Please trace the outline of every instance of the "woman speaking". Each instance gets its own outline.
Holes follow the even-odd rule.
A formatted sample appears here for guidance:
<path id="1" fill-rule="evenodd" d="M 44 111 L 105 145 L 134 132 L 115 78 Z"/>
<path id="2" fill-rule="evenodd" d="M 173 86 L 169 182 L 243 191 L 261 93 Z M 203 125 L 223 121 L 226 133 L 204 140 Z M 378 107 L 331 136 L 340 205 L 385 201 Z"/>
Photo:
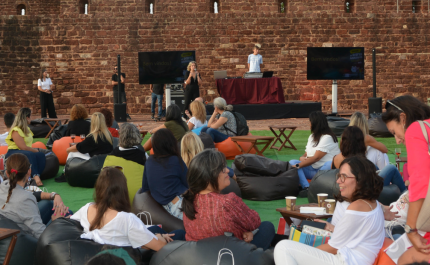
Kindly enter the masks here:
<path id="1" fill-rule="evenodd" d="M 38 79 L 38 89 L 40 92 L 41 115 L 42 118 L 46 118 L 46 109 L 48 109 L 49 118 L 57 118 L 55 110 L 54 101 L 53 103 L 52 88 L 53 84 L 50 78 L 46 76 L 49 74 L 45 68 L 41 72 L 40 79 Z"/>
<path id="2" fill-rule="evenodd" d="M 184 83 L 186 86 L 184 90 L 184 96 L 185 104 L 183 114 L 187 110 L 189 110 L 190 103 L 196 98 L 200 97 L 199 88 L 199 84 L 201 84 L 202 80 L 200 75 L 197 71 L 197 65 L 195 61 L 191 61 L 187 67 L 187 71 L 185 75 L 185 79 Z"/>

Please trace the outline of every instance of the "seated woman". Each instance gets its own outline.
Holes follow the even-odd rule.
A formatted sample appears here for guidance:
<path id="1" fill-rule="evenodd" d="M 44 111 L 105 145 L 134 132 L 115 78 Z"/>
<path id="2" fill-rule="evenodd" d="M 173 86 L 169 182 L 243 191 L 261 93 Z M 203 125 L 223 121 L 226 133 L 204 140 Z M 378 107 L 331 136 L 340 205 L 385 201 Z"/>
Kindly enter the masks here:
<path id="1" fill-rule="evenodd" d="M 365 143 L 367 150 L 366 155 L 367 159 L 374 163 L 379 169 L 383 169 L 385 166 L 389 165 L 389 160 L 387 155 L 388 149 L 384 144 L 377 141 L 373 137 L 369 135 L 369 129 L 368 122 L 364 114 L 360 112 L 355 112 L 351 117 L 349 126 L 356 126 L 361 129 L 365 137 Z"/>
<path id="2" fill-rule="evenodd" d="M 227 105 L 225 99 L 219 97 L 214 100 L 214 111 L 210 119 L 209 119 L 207 127 L 203 127 L 201 131 L 206 133 L 210 135 L 215 143 L 222 142 L 229 138 L 231 136 L 236 136 L 237 132 L 237 126 L 235 116 L 230 112 L 234 109 L 231 105 Z"/>
<path id="3" fill-rule="evenodd" d="M 337 169 L 345 158 L 356 156 L 361 156 L 365 157 L 366 153 L 365 138 L 362 131 L 358 127 L 354 126 L 350 126 L 344 129 L 342 136 L 340 146 L 341 153 L 340 153 L 334 157 L 332 162 L 328 161 L 319 169 L 322 170 Z M 401 192 L 405 191 L 406 187 L 401 175 L 397 169 L 394 165 L 388 165 L 381 170 L 379 174 L 384 180 L 384 186 L 387 186 L 391 183 L 396 184 L 399 188 Z"/>
<path id="4" fill-rule="evenodd" d="M 113 122 L 113 117 L 112 113 L 109 109 L 103 108 L 99 111 L 105 116 L 106 126 L 107 126 L 109 131 L 113 137 L 118 138 L 119 136 L 118 130 L 114 128 L 112 128 Z"/>
<path id="5" fill-rule="evenodd" d="M 90 131 L 91 123 L 85 119 L 89 118 L 88 117 L 88 114 L 86 109 L 84 105 L 80 104 L 76 104 L 72 107 L 70 115 L 70 120 L 67 125 L 67 129 L 64 135 L 65 136 L 69 136 L 73 134 L 79 137 L 81 135 L 88 135 Z"/>
<path id="6" fill-rule="evenodd" d="M 182 220 L 182 213 L 181 209 L 183 199 L 182 194 L 188 189 L 188 185 L 186 177 L 187 171 L 187 167 L 181 157 L 178 148 L 177 142 L 171 131 L 167 129 L 158 129 L 151 138 L 153 147 L 154 154 L 147 159 L 142 180 L 142 192 L 149 191 L 154 199 L 156 201 L 160 204 L 172 215 Z"/>
<path id="7" fill-rule="evenodd" d="M 16 116 L 9 133 L 5 140 L 8 145 L 8 150 L 5 157 L 6 159 L 13 154 L 20 153 L 25 155 L 29 159 L 31 166 L 32 177 L 36 183 L 37 186 L 42 186 L 43 184 L 40 178 L 40 176 L 44 169 L 46 161 L 45 154 L 39 151 L 38 149 L 32 148 L 33 138 L 33 134 L 27 124 L 30 124 L 31 110 L 28 108 L 21 108 Z"/>
<path id="8" fill-rule="evenodd" d="M 182 120 L 181 115 L 181 111 L 180 109 L 177 105 L 173 104 L 167 108 L 166 113 L 166 122 L 162 125 L 149 131 L 150 134 L 154 134 L 159 130 L 165 128 L 171 131 L 173 134 L 177 142 L 180 142 L 182 138 L 189 129 L 186 123 Z M 153 145 L 152 136 L 143 146 L 145 151 L 149 151 L 152 147 Z"/>
<path id="9" fill-rule="evenodd" d="M 309 186 L 307 179 L 312 179 L 314 176 L 326 162 L 330 161 L 331 162 L 334 156 L 340 153 L 337 138 L 328 125 L 326 117 L 321 111 L 314 111 L 308 116 L 311 124 L 311 134 L 308 139 L 304 155 L 298 160 L 293 160 L 289 161 L 290 164 L 298 169 L 300 184 L 303 190 L 299 193 L 300 197 L 307 197 L 307 190 Z"/>
<path id="10" fill-rule="evenodd" d="M 274 225 L 270 222 L 261 222 L 259 215 L 256 211 L 249 209 L 239 196 L 233 193 L 225 195 L 218 193 L 231 184 L 226 165 L 225 157 L 221 152 L 211 149 L 207 149 L 195 156 L 191 162 L 187 177 L 190 188 L 185 192 L 182 207 L 184 214 L 184 224 L 187 241 L 197 241 L 206 238 L 224 235 L 225 232 L 230 232 L 236 237 L 249 243 L 253 244 L 266 250 L 270 246 L 275 234 Z M 257 228 L 259 229 L 255 235 L 253 233 Z"/>
<path id="11" fill-rule="evenodd" d="M 0 214 L 14 222 L 19 226 L 24 233 L 27 233 L 38 239 L 46 227 L 50 220 L 54 220 L 60 217 L 64 217 L 68 212 L 68 208 L 64 206 L 58 194 L 54 193 L 53 194 L 38 192 L 32 193 L 24 189 L 31 175 L 30 163 L 28 159 L 25 155 L 17 153 L 10 156 L 5 164 L 7 168 L 6 173 L 8 179 L 4 181 L 0 184 Z M 40 207 L 36 201 L 42 199 L 47 200 L 47 197 L 54 201 L 54 212 L 51 202 L 50 207 Z"/>
<path id="12" fill-rule="evenodd" d="M 278 243 L 275 248 L 274 255 L 276 265 L 288 265 L 292 264 L 305 265 L 311 264 L 332 265 L 351 264 L 369 265 L 373 264 L 384 242 L 384 214 L 377 200 L 383 187 L 382 179 L 375 173 L 376 169 L 373 163 L 361 156 L 347 158 L 340 164 L 340 171 L 336 178 L 340 188 L 340 194 L 336 197 L 337 203 L 331 224 L 324 221 L 320 221 L 326 223 L 325 229 L 333 232 L 331 238 L 328 243 L 315 248 L 301 243 L 288 240 L 284 240 Z"/>
<path id="13" fill-rule="evenodd" d="M 189 118 L 187 125 L 188 125 L 189 130 L 193 130 L 198 129 L 206 125 L 207 125 L 206 114 L 206 109 L 204 105 L 201 101 L 197 100 L 194 100 L 190 105 L 190 109 L 192 114 L 192 118 L 187 110 L 186 109 L 186 113 Z"/>
<path id="14" fill-rule="evenodd" d="M 174 235 L 183 238 L 184 234 L 183 230 L 178 230 L 171 234 L 154 234 L 150 231 L 163 231 L 157 226 L 147 228 L 141 220 L 131 212 L 131 207 L 127 187 L 126 178 L 120 170 L 112 167 L 106 167 L 101 172 L 96 182 L 94 196 L 94 203 L 89 203 L 84 206 L 70 218 L 74 220 L 79 221 L 84 231 L 81 238 L 95 241 L 100 244 L 108 244 L 123 247 L 130 246 L 134 248 L 145 247 L 157 251 L 173 239 L 169 238 Z"/>

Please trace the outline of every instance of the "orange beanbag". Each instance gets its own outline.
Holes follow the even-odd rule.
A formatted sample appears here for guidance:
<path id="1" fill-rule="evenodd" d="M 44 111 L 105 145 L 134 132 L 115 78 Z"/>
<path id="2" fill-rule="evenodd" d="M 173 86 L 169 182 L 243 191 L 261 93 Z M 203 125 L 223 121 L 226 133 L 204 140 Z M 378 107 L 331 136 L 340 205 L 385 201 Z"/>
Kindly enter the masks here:
<path id="1" fill-rule="evenodd" d="M 230 137 L 223 142 L 215 143 L 215 148 L 216 148 L 225 155 L 227 160 L 234 160 L 237 155 L 241 155 L 242 153 L 241 152 L 236 145 L 231 139 Z M 251 143 L 245 142 L 238 142 L 238 143 L 242 148 L 245 152 L 246 151 L 253 145 Z M 251 154 L 255 154 L 257 150 L 253 149 L 249 152 Z"/>
<path id="2" fill-rule="evenodd" d="M 61 139 L 54 141 L 52 148 L 52 150 L 58 158 L 60 165 L 65 165 L 66 163 L 68 154 L 66 150 L 70 147 L 70 143 L 72 143 L 73 142 L 71 138 L 72 137 L 62 137 Z M 79 136 L 74 139 L 74 143 L 77 143 L 82 142 L 82 141 Z"/>
<path id="3" fill-rule="evenodd" d="M 6 154 L 8 150 L 8 146 L 0 146 L 0 155 L 5 155 Z"/>
<path id="4" fill-rule="evenodd" d="M 385 238 L 383 245 L 373 265 L 395 265 L 395 264 L 391 258 L 385 253 L 385 249 L 389 247 L 393 242 L 391 239 L 387 238 Z"/>
<path id="5" fill-rule="evenodd" d="M 47 148 L 44 143 L 43 143 L 39 141 L 32 144 L 33 149 L 34 148 L 46 149 L 44 150 L 48 149 Z"/>

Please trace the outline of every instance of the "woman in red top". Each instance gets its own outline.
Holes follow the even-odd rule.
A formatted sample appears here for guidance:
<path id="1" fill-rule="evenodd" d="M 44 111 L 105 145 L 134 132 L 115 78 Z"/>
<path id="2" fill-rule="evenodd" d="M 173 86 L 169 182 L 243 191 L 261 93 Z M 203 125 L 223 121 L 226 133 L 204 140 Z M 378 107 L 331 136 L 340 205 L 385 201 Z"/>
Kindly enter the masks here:
<path id="1" fill-rule="evenodd" d="M 117 129 L 113 128 L 112 129 L 113 121 L 113 116 L 111 111 L 107 109 L 103 108 L 99 110 L 105 117 L 107 127 L 113 138 L 114 137 L 119 138 L 119 133 Z"/>
<path id="2" fill-rule="evenodd" d="M 424 210 L 429 211 L 430 209 L 422 209 L 423 202 L 427 195 L 430 176 L 430 151 L 420 126 L 417 120 L 423 120 L 430 123 L 430 107 L 426 105 L 419 100 L 408 95 L 398 97 L 391 101 L 387 99 L 386 108 L 387 111 L 383 114 L 382 119 L 386 124 L 388 129 L 395 137 L 397 144 L 405 144 L 408 156 L 409 190 L 409 206 L 405 230 L 410 241 L 414 245 L 401 256 L 398 264 L 407 264 L 415 262 L 429 262 L 430 258 L 430 234 L 428 230 L 424 237 L 417 233 L 417 221 L 419 213 Z M 430 128 L 426 126 L 427 133 L 430 137 Z"/>
<path id="3" fill-rule="evenodd" d="M 193 158 L 189 166 L 187 177 L 189 188 L 183 195 L 182 209 L 184 214 L 183 219 L 186 232 L 186 241 L 197 241 L 205 238 L 219 236 L 231 233 L 236 237 L 247 242 L 255 245 L 264 249 L 269 248 L 275 234 L 275 230 L 272 222 L 261 222 L 258 213 L 248 208 L 241 198 L 233 193 L 225 195 L 220 194 L 219 191 L 230 185 L 229 171 L 226 166 L 225 156 L 217 150 L 208 149 L 203 151 Z"/>

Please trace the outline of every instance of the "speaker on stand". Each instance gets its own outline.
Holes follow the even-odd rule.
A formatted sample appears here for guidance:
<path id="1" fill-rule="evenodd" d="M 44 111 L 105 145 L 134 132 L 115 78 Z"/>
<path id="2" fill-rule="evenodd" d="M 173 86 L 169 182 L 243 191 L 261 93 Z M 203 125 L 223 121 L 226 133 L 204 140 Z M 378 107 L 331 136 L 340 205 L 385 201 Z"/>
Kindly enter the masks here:
<path id="1" fill-rule="evenodd" d="M 376 58 L 375 49 L 372 50 L 373 64 L 373 97 L 369 98 L 368 101 L 369 119 L 372 113 L 373 114 L 379 115 L 377 114 L 382 114 L 382 98 L 380 97 L 376 97 Z"/>
<path id="2" fill-rule="evenodd" d="M 120 122 L 126 122 L 127 120 L 127 110 L 126 103 L 115 103 L 114 101 L 114 115 L 115 121 Z M 117 55 L 117 59 L 118 77 L 118 87 L 117 91 L 118 95 L 117 94 L 118 101 L 121 101 L 120 93 L 121 81 L 121 67 L 120 69 L 121 64 L 120 59 L 120 55 Z"/>

